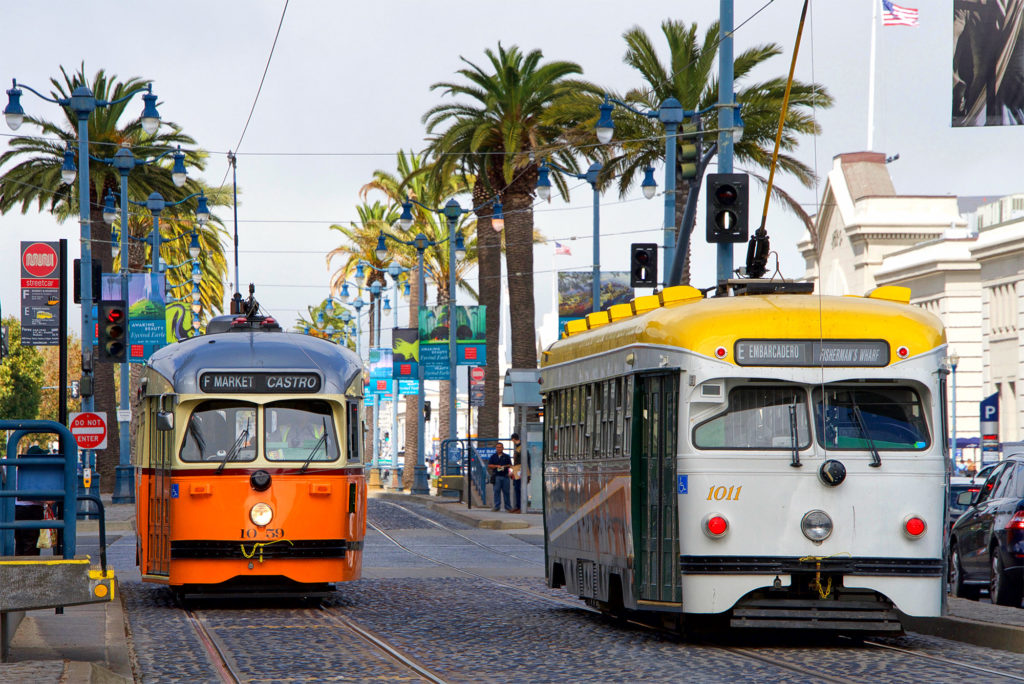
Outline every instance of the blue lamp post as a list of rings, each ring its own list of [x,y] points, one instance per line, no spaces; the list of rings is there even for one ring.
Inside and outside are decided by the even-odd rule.
[[[113,503],[134,503],[134,474],[130,464],[129,408],[129,364],[120,364],[119,426],[119,463],[115,470],[116,476],[113,498]],[[128,211],[127,185],[129,172],[137,166],[153,163],[173,151],[169,150],[150,161],[137,160],[127,145],[123,144],[112,159],[97,160],[111,165],[118,170],[120,178],[120,201],[121,211],[120,252],[121,256],[120,281],[121,300],[127,302],[129,297],[127,263]],[[174,165],[172,171],[172,180],[177,187],[183,187],[188,177],[183,161],[185,157],[179,146],[174,152]],[[103,216],[106,223],[111,223],[116,215],[113,211],[113,195],[108,193]],[[198,255],[198,238],[193,233],[193,241]]]
[[[401,488],[398,476],[398,412],[399,380],[394,378],[394,394],[392,406],[392,426],[390,438],[391,452],[391,469],[390,488],[395,489]],[[389,306],[389,301],[385,299],[384,310],[385,314],[390,309],[393,314],[393,330],[399,327],[398,314],[398,279],[401,274],[406,273],[409,269],[400,266],[394,262],[386,269],[392,281],[394,306]],[[405,285],[408,289],[408,281]],[[408,296],[408,290],[405,295]]]
[[[157,97],[152,94],[151,84],[133,91],[118,99],[111,101],[97,100],[90,89],[83,84],[75,88],[69,98],[51,98],[22,83],[22,87],[44,100],[69,108],[76,115],[79,150],[78,156],[81,168],[79,174],[79,216],[81,232],[81,328],[83,341],[91,340],[93,327],[92,311],[95,295],[92,291],[92,261],[91,246],[88,118],[94,110],[125,102],[137,94],[145,92],[143,96],[144,107],[141,118],[142,129],[149,135],[155,134],[159,126],[159,114],[155,105]],[[23,93],[16,79],[12,79],[12,88],[6,91],[9,101],[3,112],[7,123],[12,130],[17,130],[23,122],[25,113],[19,100]],[[92,345],[86,342],[82,347],[83,376],[87,377],[92,374],[93,362]],[[73,181],[74,162],[66,155],[62,171],[62,178],[70,185]],[[91,392],[82,396],[82,410],[88,412],[94,410],[94,398]],[[95,466],[95,454],[90,450],[86,450],[82,457],[86,465]]]
[[[417,418],[417,455],[414,470],[414,480],[411,494],[430,494],[425,462],[425,419],[423,411],[424,405],[424,368],[421,360],[418,366]],[[417,249],[418,291],[417,301],[421,303],[425,301],[425,291],[423,255],[428,247],[439,244],[430,240],[422,233],[417,234],[412,241],[404,241],[382,232],[380,232],[375,252],[382,261],[388,254],[385,238]],[[411,227],[413,220],[411,211],[412,203],[407,200],[403,205],[403,211],[399,221],[403,229],[407,230]]]

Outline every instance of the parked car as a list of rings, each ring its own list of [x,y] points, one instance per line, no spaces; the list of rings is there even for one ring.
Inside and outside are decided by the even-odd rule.
[[[957,502],[968,507],[954,525],[950,533],[950,585],[955,596],[977,599],[980,590],[987,587],[993,603],[1019,607],[1024,597],[1024,455],[1013,455],[997,465],[976,493],[960,492]]]
[[[980,491],[981,483],[976,484],[974,479],[969,477],[957,477],[955,476],[950,478],[949,503],[949,525],[951,529],[956,521],[970,506],[969,499],[965,497],[966,503],[960,503],[959,499],[960,495],[965,492],[974,493]]]

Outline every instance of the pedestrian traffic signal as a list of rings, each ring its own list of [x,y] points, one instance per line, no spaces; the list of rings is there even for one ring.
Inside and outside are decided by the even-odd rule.
[[[424,401],[423,407],[424,419],[427,422],[429,422],[431,417],[431,401]]]
[[[707,193],[707,210],[706,239],[708,243],[735,243],[746,242],[748,238],[748,176],[744,174],[719,174],[708,174]]]
[[[99,301],[98,308],[99,346],[100,352],[98,362],[125,363],[127,359],[127,327],[128,319],[125,301],[121,300]]]
[[[70,386],[70,394],[71,398],[76,399],[80,397],[80,390],[79,381],[71,381]]]
[[[654,243],[632,243],[631,248],[631,262],[630,283],[631,287],[657,287],[658,245]]]

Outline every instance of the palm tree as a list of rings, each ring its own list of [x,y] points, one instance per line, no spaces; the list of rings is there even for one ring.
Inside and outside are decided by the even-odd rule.
[[[429,207],[440,208],[450,199],[467,191],[472,180],[461,175],[437,173],[426,163],[422,155],[400,152],[397,156],[397,175],[380,169],[374,172],[372,181],[360,190],[364,198],[372,191],[382,192],[395,208],[407,198],[412,198]],[[393,235],[408,243],[419,233],[423,233],[433,244],[424,251],[424,279],[435,284],[438,305],[449,302],[449,229],[445,218],[414,205],[414,222],[407,231],[392,230]],[[475,220],[464,214],[456,224],[456,230],[469,238],[465,240],[466,255],[456,262],[455,272],[456,286],[468,291],[475,300],[478,295],[464,279],[477,260],[477,242],[472,232],[475,227]],[[415,302],[410,306],[409,327],[418,327],[417,309],[427,303],[418,299],[417,253],[414,249],[388,241],[399,264],[410,269],[410,284]],[[418,448],[417,421],[406,419],[406,458]],[[441,382],[440,425],[447,425],[452,408],[449,403],[448,382]],[[408,397],[406,405],[406,416],[416,416],[415,397]],[[410,467],[404,470],[405,484],[411,487],[413,472]]]
[[[516,45],[506,49],[499,44],[497,53],[487,48],[488,71],[462,58],[467,66],[457,72],[466,82],[440,82],[431,86],[448,96],[468,98],[469,102],[446,103],[432,108],[423,117],[429,134],[440,131],[430,144],[434,156],[451,154],[463,158],[465,166],[486,179],[479,191],[474,185],[474,201],[484,202],[495,192],[500,194],[506,219],[506,261],[508,277],[513,367],[535,367],[537,360],[533,287],[533,197],[540,163],[546,154],[554,155],[563,166],[575,168],[572,150],[559,146],[563,129],[547,124],[543,118],[550,105],[574,90],[593,88],[588,84],[568,79],[569,75],[582,73],[582,69],[572,62],[558,61],[542,64],[543,54],[538,49],[524,54]],[[498,278],[494,241],[486,240],[486,259],[481,269],[481,278]],[[497,327],[500,299],[491,299],[495,308],[488,310],[488,349],[497,347]],[[493,404],[497,403],[497,364],[488,359],[488,373],[492,374]],[[498,290],[497,281],[481,282],[481,291],[490,294]]]
[[[643,110],[657,109],[667,99],[674,96],[686,111],[700,111],[718,102],[718,82],[714,70],[719,36],[719,23],[713,23],[699,40],[697,25],[666,19],[661,28],[669,48],[668,62],[663,64],[650,37],[641,27],[634,27],[623,33],[628,47],[623,61],[638,70],[646,85],[631,90],[624,95],[608,94]],[[786,84],[785,76],[741,85],[757,67],[783,52],[781,46],[771,43],[750,48],[734,58],[734,80],[745,126],[742,139],[734,146],[735,159],[754,177],[766,185],[766,178],[755,170],[769,168]],[[646,167],[665,160],[664,127],[657,121],[616,107],[613,114],[616,125],[617,147],[605,161],[604,176],[618,179],[619,194],[624,197],[642,177]],[[833,100],[822,85],[793,81],[777,168],[809,188],[815,179],[810,167],[787,153],[798,146],[798,135],[818,135],[821,129],[813,115],[813,109],[831,107]],[[593,126],[597,119],[600,97],[591,93],[576,93],[551,111],[548,119],[551,124],[576,127],[567,137],[578,144],[593,143]],[[682,157],[677,152],[675,221],[677,228],[692,233],[694,225],[681,226],[688,198],[696,199],[702,180],[700,172],[694,179],[681,178]],[[775,196],[801,219],[813,236],[813,222],[798,202],[776,183],[772,189]],[[713,110],[706,121],[705,130],[717,129],[717,112]],[[703,149],[703,164],[717,151],[713,143]],[[683,276],[683,283],[689,283],[689,249]]]
[[[0,215],[18,206],[25,214],[33,204],[38,211],[47,210],[60,219],[77,214],[80,201],[88,202],[94,258],[100,263],[104,272],[111,272],[112,259],[109,248],[111,229],[102,219],[103,200],[107,190],[119,191],[119,176],[115,169],[95,159],[110,158],[122,143],[129,143],[138,159],[152,158],[177,145],[194,145],[195,141],[173,123],[165,122],[154,136],[150,136],[142,130],[140,118],[120,121],[132,100],[98,109],[88,119],[90,188],[88,198],[78,198],[78,183],[67,184],[60,178],[64,151],[68,144],[77,149],[77,118],[70,108],[64,107],[65,118],[60,124],[30,116],[24,121],[41,129],[42,137],[17,136],[9,140],[8,149],[0,158],[0,170],[12,162],[0,178]],[[80,85],[88,86],[98,100],[113,101],[147,85],[148,81],[133,77],[121,83],[100,69],[89,83],[83,68],[71,75],[61,67],[62,80],[51,78],[51,97],[65,99]],[[168,155],[165,161],[136,169],[129,177],[129,196],[144,198],[151,192],[158,191],[170,202],[199,189],[196,181],[188,181],[184,188],[177,188],[171,180],[171,159]],[[113,367],[100,364],[94,370],[95,408],[114,416],[115,405]],[[107,449],[97,455],[102,486],[105,491],[112,490],[119,445],[116,421],[110,421],[111,431]],[[205,163],[200,152],[186,151],[187,164],[201,170]]]

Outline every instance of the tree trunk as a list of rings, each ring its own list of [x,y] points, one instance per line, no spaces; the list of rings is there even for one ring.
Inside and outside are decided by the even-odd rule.
[[[519,178],[505,193],[506,202],[504,207],[506,232],[506,261],[508,278],[512,357],[512,368],[536,368],[537,362],[533,268],[533,229],[532,194],[520,187]]]
[[[96,453],[97,470],[100,476],[100,488],[102,492],[113,492],[117,467],[120,456],[119,425],[116,419],[117,397],[114,375],[117,364],[103,363],[99,362],[97,353],[93,358],[94,396],[94,411],[106,412],[107,432],[107,447]],[[90,231],[93,262],[101,264],[102,273],[110,273],[112,269],[111,240],[111,227],[104,222],[102,214],[102,200],[97,198],[91,189]],[[82,330],[83,349],[92,342],[94,331]],[[102,297],[102,292],[93,292],[94,303],[98,303]]]
[[[417,395],[407,395],[405,401],[405,430],[404,469],[402,479],[403,489],[412,490],[414,483],[414,467],[416,463],[418,450],[418,416]],[[418,327],[418,309],[420,305],[418,285],[419,276],[417,268],[413,268],[409,273],[410,293],[410,301],[408,327],[413,328]]]
[[[477,432],[479,438],[492,439],[499,437],[499,409],[500,405],[499,386],[500,363],[499,356],[501,306],[501,253],[500,234],[492,229],[492,206],[488,206],[477,213],[478,285],[479,303],[486,307],[486,358],[484,380],[484,404],[477,412],[478,427]],[[473,190],[474,206],[480,207],[489,199],[487,189],[479,179]]]

